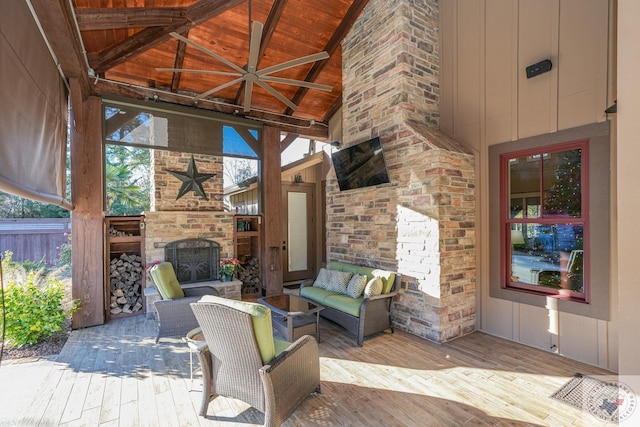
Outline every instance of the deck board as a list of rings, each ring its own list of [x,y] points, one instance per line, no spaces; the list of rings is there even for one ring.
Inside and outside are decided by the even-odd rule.
[[[381,333],[367,339],[363,348],[356,347],[354,338],[332,322],[322,319],[320,348],[322,393],[311,395],[284,424],[288,427],[309,426],[366,426],[377,425],[400,426],[444,425],[511,426],[604,425],[588,414],[554,400],[548,397],[577,372],[593,376],[614,374],[607,371],[549,353],[478,332],[440,346],[401,331]],[[76,426],[228,426],[240,424],[246,427],[263,424],[263,414],[239,400],[218,397],[209,406],[206,418],[198,416],[202,383],[197,358],[194,357],[194,380],[191,384],[188,347],[179,339],[164,339],[155,345],[155,322],[141,315],[115,320],[106,325],[74,331],[46,377],[19,425]]]

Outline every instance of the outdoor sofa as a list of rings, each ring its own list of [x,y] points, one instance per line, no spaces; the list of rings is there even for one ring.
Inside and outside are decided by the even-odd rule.
[[[395,272],[337,261],[332,261],[327,269],[321,269],[314,283],[301,283],[300,296],[306,299],[316,302],[325,307],[319,315],[340,325],[356,336],[357,346],[362,346],[365,337],[390,328],[392,332],[391,321],[391,306],[392,298],[397,294],[401,279],[401,275]]]

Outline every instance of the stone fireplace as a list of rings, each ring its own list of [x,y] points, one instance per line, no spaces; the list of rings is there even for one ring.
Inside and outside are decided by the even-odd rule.
[[[219,280],[220,244],[206,239],[191,239],[184,239],[166,244],[164,250],[165,253],[164,260],[172,263],[179,283],[188,283],[206,281]]]
[[[223,189],[223,168],[222,157],[216,156],[193,154],[199,173],[216,173],[215,177],[203,183],[203,188],[208,200],[195,195],[193,190],[176,200],[182,182],[168,171],[186,171],[191,159],[191,154],[174,152],[163,150],[152,150],[152,183],[153,195],[150,212],[145,212],[145,253],[147,266],[166,260],[176,262],[171,257],[176,256],[183,261],[174,264],[174,269],[181,283],[195,282],[192,286],[218,280],[219,259],[235,256],[233,243],[234,227],[233,212],[224,212]],[[235,299],[241,299],[240,281],[216,283],[215,287],[220,296]],[[145,294],[147,298],[147,312],[150,317],[156,314],[152,303],[159,297],[153,297],[154,291],[152,283],[148,279]],[[189,254],[193,256],[189,260],[181,258]]]
[[[475,261],[475,175],[474,156],[468,148],[439,132],[439,65],[438,2],[434,0],[371,0],[343,42],[343,145],[348,146],[375,136],[380,136],[392,185],[340,192],[332,169],[327,178],[327,261],[340,260],[397,271],[402,274],[401,289],[392,306],[392,322],[395,327],[437,342],[444,342],[473,331],[475,327]]]

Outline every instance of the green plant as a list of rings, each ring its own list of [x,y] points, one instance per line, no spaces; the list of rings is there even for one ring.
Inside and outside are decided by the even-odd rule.
[[[228,258],[220,261],[220,273],[227,276],[230,276],[234,274],[239,264],[239,263],[238,259],[232,258]]]
[[[79,302],[74,303],[69,309],[65,310],[63,306],[64,292],[64,286],[60,280],[52,278],[46,278],[42,270],[27,272],[26,279],[20,282],[13,280],[9,281],[5,289],[0,291],[4,293],[5,305],[5,338],[11,346],[31,346],[50,336],[55,332],[62,330],[62,325],[69,314],[79,308]]]
[[[71,241],[71,234],[65,232],[64,235],[67,239],[67,242],[64,243],[57,247],[58,251],[58,258],[56,262],[56,266],[65,269],[69,269],[71,265],[71,248],[72,250]]]

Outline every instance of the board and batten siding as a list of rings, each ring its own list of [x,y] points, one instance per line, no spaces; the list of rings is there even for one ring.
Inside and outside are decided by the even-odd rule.
[[[604,111],[616,96],[608,92],[614,77],[609,41],[613,30],[610,1],[604,0],[442,0],[440,4],[441,92],[441,129],[473,149],[476,154],[478,183],[478,232],[479,328],[489,333],[612,370],[617,370],[616,313],[613,309],[609,322],[489,297],[489,193],[488,148],[492,145],[550,133],[608,120]],[[551,71],[530,79],[526,78],[525,67],[549,58],[553,64]],[[611,295],[617,295],[616,281],[611,279]],[[617,204],[612,195],[611,210]]]

